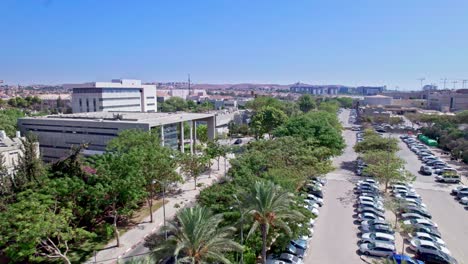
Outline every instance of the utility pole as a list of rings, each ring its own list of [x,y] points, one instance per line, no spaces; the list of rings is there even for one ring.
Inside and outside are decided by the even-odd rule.
[[[421,89],[422,91],[423,87],[423,81],[426,79],[424,78],[418,78],[420,79],[416,79],[420,81]]]
[[[191,83],[190,74],[188,74],[188,87],[189,95],[192,95],[191,88]]]
[[[468,80],[464,79],[462,81],[462,89],[465,89],[465,85],[468,81]]]
[[[442,80],[444,85],[443,86],[444,91],[446,88],[447,78],[442,78],[444,79],[440,79]]]

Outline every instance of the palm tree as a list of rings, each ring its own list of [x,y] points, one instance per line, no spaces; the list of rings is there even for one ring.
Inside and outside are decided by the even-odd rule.
[[[226,252],[237,251],[242,251],[242,247],[236,242],[231,239],[235,230],[233,227],[218,227],[223,220],[223,216],[219,214],[214,215],[208,208],[196,206],[195,207],[182,209],[177,215],[175,222],[168,224],[167,229],[169,235],[168,239],[158,246],[153,249],[152,255],[157,262],[171,256],[176,259],[176,263],[187,263],[196,264],[213,263],[218,262],[228,264],[232,263],[222,255]]]
[[[292,201],[292,194],[285,191],[271,182],[267,182],[256,182],[245,196],[244,205],[248,214],[252,215],[254,221],[247,237],[249,237],[259,226],[262,236],[262,263],[266,263],[266,256],[267,238],[270,227],[278,227],[284,230],[287,234],[291,234],[291,230],[284,220],[303,217],[303,215],[291,209]]]

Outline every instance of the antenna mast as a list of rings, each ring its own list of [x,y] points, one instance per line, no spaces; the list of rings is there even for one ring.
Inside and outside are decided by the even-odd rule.
[[[188,87],[189,95],[192,95],[191,88],[191,83],[190,74],[188,74]]]

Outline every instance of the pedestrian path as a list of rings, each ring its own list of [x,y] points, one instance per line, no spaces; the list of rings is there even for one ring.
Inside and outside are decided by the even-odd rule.
[[[124,258],[129,255],[132,251],[143,243],[145,238],[158,230],[162,227],[164,222],[163,217],[163,207],[161,207],[153,213],[153,223],[150,223],[150,215],[140,223],[120,236],[120,247],[116,247],[116,240],[114,239],[107,244],[103,249],[99,251],[90,259],[85,263],[101,263],[105,264],[116,263],[120,259]],[[203,187],[194,188],[195,186],[193,179],[189,179],[179,186],[182,191],[180,194],[166,197],[165,212],[166,216],[166,220],[172,219],[179,210],[194,203],[197,196],[203,188],[212,185],[225,175],[225,169],[224,159],[220,159],[220,171],[217,170],[218,166],[216,161],[214,161],[211,170],[211,177],[209,176],[209,172],[202,174],[197,180],[197,184],[202,183]],[[228,159],[226,166],[226,171],[230,168]]]

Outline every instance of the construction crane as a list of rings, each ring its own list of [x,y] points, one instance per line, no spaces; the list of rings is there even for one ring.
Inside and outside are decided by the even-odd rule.
[[[465,89],[465,85],[468,81],[468,80],[464,79],[460,81],[462,81],[462,89]]]
[[[443,82],[443,88],[445,91],[446,87],[446,84],[448,79],[447,78],[443,78],[441,79]]]
[[[420,79],[416,79],[420,81],[421,89],[422,91],[423,85],[423,81],[426,79],[424,78],[418,78]]]

